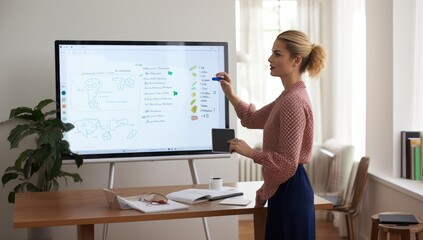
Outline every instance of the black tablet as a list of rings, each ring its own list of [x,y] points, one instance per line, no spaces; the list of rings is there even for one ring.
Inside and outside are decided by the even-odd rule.
[[[228,141],[233,139],[235,138],[235,134],[234,129],[221,129],[213,128],[212,131],[212,151],[216,153],[229,153],[229,145]]]
[[[383,224],[393,224],[404,225],[417,224],[419,223],[415,216],[411,214],[379,214],[379,222]]]

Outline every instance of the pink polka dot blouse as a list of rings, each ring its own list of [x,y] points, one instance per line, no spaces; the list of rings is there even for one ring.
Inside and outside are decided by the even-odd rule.
[[[284,90],[280,96],[271,103],[256,111],[255,105],[246,103],[241,101],[235,108],[237,115],[241,121],[242,126],[252,129],[263,129],[263,148],[261,151],[255,150],[252,158],[254,162],[262,165],[264,183],[257,193],[262,200],[268,200],[277,190],[279,186],[294,175],[299,164],[308,163],[311,159],[313,140],[313,116],[311,104],[303,81],[299,81],[289,88]]]

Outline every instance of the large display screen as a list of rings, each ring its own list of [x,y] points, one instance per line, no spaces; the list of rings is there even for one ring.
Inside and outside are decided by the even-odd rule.
[[[57,40],[55,44],[56,76],[56,95],[59,109],[57,117],[72,124],[76,127],[65,135],[72,151],[88,159],[137,157],[149,159],[149,157],[189,157],[212,153],[211,128],[229,128],[228,103],[218,81],[211,80],[217,72],[228,71],[228,47],[226,42],[156,42],[134,41],[73,41]]]

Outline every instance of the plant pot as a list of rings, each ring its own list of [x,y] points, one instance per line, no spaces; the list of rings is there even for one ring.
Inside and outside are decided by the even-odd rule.
[[[52,240],[52,228],[50,227],[41,227],[37,228],[28,228],[27,235],[27,239],[30,240]]]

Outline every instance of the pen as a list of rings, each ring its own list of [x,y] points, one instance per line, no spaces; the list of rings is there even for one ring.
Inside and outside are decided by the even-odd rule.
[[[215,81],[219,81],[225,77],[223,76],[219,76],[221,77],[212,77],[212,80]]]

